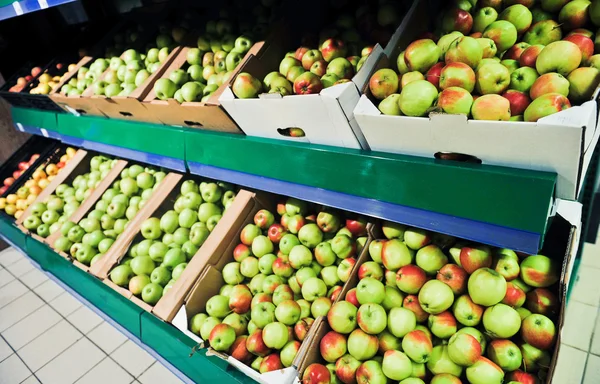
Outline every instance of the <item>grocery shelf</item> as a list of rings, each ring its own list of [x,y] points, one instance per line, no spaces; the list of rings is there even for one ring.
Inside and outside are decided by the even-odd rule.
[[[116,327],[129,338],[152,355],[186,383],[200,382],[253,383],[253,381],[232,367],[226,362],[214,356],[206,355],[207,349],[195,351],[196,343],[173,326],[164,322],[141,308],[92,275],[78,268],[44,244],[28,236],[25,244],[20,241],[18,230],[10,220],[0,215],[0,237],[30,259],[40,269],[47,273],[64,288],[97,313],[104,319]]]
[[[13,119],[18,129],[59,139],[67,143],[181,171],[189,169],[192,173],[238,184],[247,187],[299,198],[375,217],[403,223],[476,241],[535,254],[541,246],[552,205],[556,174],[501,167],[448,161],[259,138],[178,127],[123,121],[13,108]]]
[[[3,20],[23,15],[29,13],[49,8],[76,1],[78,0],[23,0],[19,1],[9,0],[7,1],[0,1],[0,20]]]

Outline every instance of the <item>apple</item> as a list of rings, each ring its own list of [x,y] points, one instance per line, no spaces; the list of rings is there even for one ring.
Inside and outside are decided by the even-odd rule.
[[[540,44],[545,46],[553,42],[561,40],[562,36],[562,31],[560,25],[556,21],[552,20],[543,20],[537,22],[532,25],[529,29],[523,36],[523,41],[531,45]]]
[[[384,353],[389,350],[401,350],[402,347],[400,339],[396,337],[387,330],[385,330],[378,335],[379,343],[379,347],[378,352],[381,356]]]
[[[571,30],[584,27],[587,23],[589,19],[588,9],[591,3],[590,1],[584,0],[578,0],[576,1],[569,2],[560,10],[559,14],[558,19],[564,29],[568,31]]]
[[[534,100],[541,96],[545,94],[552,93],[558,93],[564,95],[565,97],[569,95],[569,91],[570,85],[569,81],[561,75],[557,73],[548,73],[542,75],[535,81],[530,90],[530,97]]]
[[[467,378],[471,384],[481,384],[502,383],[504,378],[504,373],[500,367],[493,362],[486,358],[482,356],[473,365],[469,366],[466,370],[466,374]]]
[[[524,116],[524,120],[530,122],[535,122],[542,118],[569,108],[571,107],[570,101],[563,95],[556,93],[548,93],[536,98],[525,111]]]
[[[437,245],[431,244],[424,247],[419,250],[416,255],[416,264],[425,271],[428,275],[435,275],[443,266],[447,264],[448,258]]]
[[[245,72],[242,72],[237,75],[231,87],[233,93],[239,98],[256,98],[261,91],[262,90],[262,86],[261,82],[250,74]]]
[[[427,363],[427,367],[431,373],[435,375],[444,373],[453,375],[460,378],[462,371],[462,367],[457,364],[449,357],[447,345],[438,345],[433,348],[432,353],[428,362]]]
[[[427,277],[425,271],[419,267],[415,265],[408,265],[399,269],[396,275],[396,283],[398,288],[403,292],[410,294],[417,294],[420,290],[427,280]]]
[[[364,361],[372,358],[376,355],[378,348],[379,342],[377,336],[368,334],[363,331],[359,328],[352,331],[348,337],[347,342],[348,353],[358,360]]]
[[[483,268],[488,268],[492,266],[492,261],[491,250],[486,246],[472,246],[468,247],[462,247],[460,254],[460,261],[461,265],[467,273],[471,274],[478,269]]]
[[[396,350],[389,350],[384,353],[383,360],[381,365],[382,371],[387,378],[394,380],[403,380],[411,376],[413,368],[412,363],[408,356],[404,353]]]
[[[358,310],[356,306],[347,301],[340,301],[334,304],[327,315],[328,322],[332,329],[338,333],[347,334],[351,333],[357,327],[357,314]]]
[[[210,345],[214,350],[219,351],[228,351],[235,341],[236,337],[234,329],[230,326],[222,323],[215,326],[210,333],[209,340]]]
[[[455,333],[450,339],[448,345],[448,354],[451,360],[458,365],[468,367],[476,363],[484,351],[481,350],[481,345],[477,339],[468,333]]]
[[[554,343],[556,338],[556,331],[554,323],[546,316],[539,314],[532,314],[523,320],[521,328],[521,336],[525,342],[534,347],[539,349],[546,350],[550,349]]]
[[[524,291],[517,285],[511,281],[507,281],[507,290],[505,296],[502,301],[502,303],[510,306],[514,308],[519,308],[524,304],[526,299],[526,295]]]
[[[356,288],[356,296],[358,301],[361,305],[371,303],[377,304],[381,304],[385,298],[385,288],[383,283],[376,279],[371,277],[367,277],[359,281]]]
[[[286,326],[282,323],[278,322],[273,322],[264,326],[264,328],[262,331],[262,337],[265,344],[268,348],[277,349],[283,348],[288,341],[288,330]]]
[[[321,53],[324,60],[329,63],[336,58],[345,57],[347,52],[347,49],[343,41],[336,39],[331,38],[324,41],[320,48]]]
[[[483,6],[475,11],[473,15],[473,21],[472,32],[478,32],[483,33],[486,28],[492,23],[498,19],[498,13],[495,8]]]
[[[312,277],[306,280],[302,286],[302,295],[304,299],[310,302],[315,300],[320,297],[324,297],[327,293],[327,287],[325,283],[320,278]]]
[[[400,108],[404,115],[417,117],[424,116],[437,100],[438,94],[437,88],[432,84],[425,80],[417,80],[406,85],[402,90],[399,102]]]
[[[263,357],[268,355],[271,352],[269,348],[265,343],[262,336],[263,332],[260,328],[251,333],[246,340],[246,347],[249,352],[257,356]]]
[[[532,13],[525,5],[521,4],[515,4],[507,7],[503,11],[499,16],[499,20],[506,20],[512,23],[516,27],[518,35],[521,35],[527,31],[530,27],[532,23],[533,17]]]
[[[415,295],[409,295],[405,297],[403,303],[403,307],[413,312],[416,318],[419,323],[424,321],[428,319],[429,314],[423,310],[422,306],[421,306],[417,296]]]
[[[520,370],[516,370],[511,372],[510,372],[506,375],[506,379],[510,382],[515,382],[525,384],[536,384],[538,381],[536,376],[530,373],[526,373]]]
[[[302,383],[311,384],[325,384],[330,383],[331,377],[329,370],[325,366],[321,364],[313,363],[306,368],[302,376]]]
[[[499,303],[503,298],[506,292],[507,283],[503,276],[494,270],[487,268],[482,268],[477,270],[469,277],[468,284],[468,292],[473,302],[477,304],[489,307]]]
[[[511,89],[509,89],[501,95],[509,101],[510,105],[511,117],[523,115],[524,112],[531,102],[531,100],[527,93],[526,93]]]
[[[566,76],[580,65],[582,58],[582,53],[578,46],[572,42],[563,40],[550,43],[541,51],[536,60],[536,68],[539,74],[541,75],[552,72],[556,72],[564,76]]]
[[[572,102],[581,103],[591,100],[594,92],[600,82],[600,72],[598,69],[591,67],[582,67],[574,70],[569,74],[567,78],[570,84],[569,93],[569,98]]]
[[[452,304],[454,300],[454,296],[450,287],[444,283],[438,280],[430,280],[424,284],[419,293],[419,301],[424,311],[431,314],[438,314],[447,310]]]
[[[150,284],[145,285],[142,291],[141,295],[144,302],[151,305],[155,305],[159,301],[163,294],[163,287],[158,284],[152,283],[148,283]],[[235,339],[235,332],[234,337]]]
[[[445,311],[441,313],[436,315],[431,314],[428,318],[428,326],[432,333],[437,337],[441,339],[447,339],[451,337],[457,330],[457,324],[455,318],[450,311]]]
[[[294,340],[288,342],[282,349],[280,353],[281,364],[285,367],[291,367],[300,348],[301,344],[299,341]]]
[[[347,341],[346,336],[343,335],[334,331],[330,331],[322,337],[319,344],[320,348],[321,355],[326,362],[332,363],[336,362],[340,358],[346,354],[347,350]]]
[[[361,305],[357,313],[357,322],[360,328],[364,331],[369,334],[378,334],[386,328],[387,324],[387,316],[385,310],[382,306],[377,304],[370,303]]]
[[[402,340],[402,351],[416,363],[426,363],[430,358],[433,348],[431,338],[426,333],[421,330],[413,330],[405,335]]]
[[[311,72],[305,72],[297,77],[294,81],[294,93],[299,95],[306,94],[317,94],[323,89],[323,85],[320,80],[319,77]]]
[[[535,313],[546,315],[554,315],[558,308],[559,303],[557,298],[552,292],[547,289],[543,288],[537,288],[532,291],[527,293],[525,305],[529,310]]]
[[[426,80],[433,84],[437,88],[439,89],[439,85],[441,74],[441,72],[445,65],[445,63],[439,62],[430,68],[425,75]]]
[[[540,368],[544,368],[549,366],[551,359],[551,357],[548,351],[539,349],[529,344],[525,343],[520,345],[521,352],[523,357],[523,366],[526,367],[528,372],[537,372]]]
[[[414,81],[421,80],[425,80],[425,76],[419,72],[415,71],[411,72],[409,72],[402,75],[400,83],[400,88],[403,88],[408,84]]]
[[[511,118],[510,103],[507,99],[501,96],[493,94],[487,94],[489,95],[484,95],[474,100],[471,111],[472,116],[476,120],[507,121]]]
[[[472,92],[475,86],[476,80],[475,73],[471,67],[462,62],[451,62],[442,69],[439,80],[440,89],[444,90],[451,87],[459,87],[463,88],[469,92]]]
[[[469,12],[460,8],[456,7],[457,8],[452,8],[444,13],[441,23],[442,29],[445,32],[458,31],[464,34],[468,34],[471,30],[474,22],[473,18]]]
[[[460,37],[454,40],[449,46],[444,57],[446,65],[456,62],[460,62],[465,64],[472,68],[476,68],[483,58],[483,49],[477,39],[466,36],[464,37]]]
[[[509,338],[516,334],[519,330],[521,325],[521,319],[517,312],[511,307],[505,304],[500,303],[486,309],[483,316],[483,323],[487,333],[488,334],[495,338]]]
[[[311,318],[306,317],[304,318],[303,318],[295,324],[294,329],[294,333],[297,339],[301,341],[303,341],[307,334],[314,320]]]
[[[514,45],[507,50],[502,57],[504,61],[505,60],[514,60],[519,61],[520,58],[523,53],[527,48],[531,46],[531,45],[525,42],[519,42]]]
[[[356,380],[356,372],[361,365],[361,362],[349,354],[345,354],[345,355],[338,359],[335,364],[335,374],[339,380],[346,384],[353,384]]]
[[[497,52],[497,48],[493,40],[486,38],[477,38],[476,40],[482,48],[483,50],[483,54],[482,58],[493,58],[496,56]]]
[[[500,63],[487,63],[478,68],[477,73],[476,88],[478,92],[483,95],[492,94],[501,94],[509,87],[511,79],[511,75],[508,69]]]
[[[381,254],[382,262],[385,268],[392,271],[395,271],[404,266],[411,264],[413,257],[413,252],[407,247],[405,243],[397,239],[393,239],[383,243]]]
[[[408,69],[411,71],[418,71],[425,74],[429,69],[439,61],[441,54],[441,50],[435,42],[429,39],[421,39],[413,42],[408,46],[404,52],[404,60]]]
[[[491,341],[488,347],[487,354],[491,361],[498,365],[503,370],[506,372],[514,371],[520,367],[522,363],[522,354],[518,346],[509,340],[496,339]]]
[[[377,71],[372,75],[369,81],[369,88],[373,96],[378,100],[382,100],[398,91],[398,86],[399,82],[397,74],[393,70],[384,68]]]
[[[504,52],[516,43],[517,39],[518,32],[516,27],[511,22],[504,20],[496,20],[486,27],[483,33],[482,37],[492,39],[496,45],[498,52]]]

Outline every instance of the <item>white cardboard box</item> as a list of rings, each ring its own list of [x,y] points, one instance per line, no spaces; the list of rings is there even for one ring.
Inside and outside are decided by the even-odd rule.
[[[406,20],[424,0],[415,0],[404,19],[392,36],[385,50],[377,44],[369,57],[350,83],[342,84],[325,89],[314,95],[291,95],[282,97],[278,94],[262,94],[256,99],[237,99],[230,88],[226,89],[219,99],[220,103],[246,134],[253,136],[359,149],[369,149],[368,144],[353,115],[353,111],[361,95],[360,91],[368,82],[372,69],[382,55],[390,54],[394,49],[406,27]],[[269,72],[277,69],[280,61],[289,47],[280,47],[278,55],[271,55],[271,60],[260,64],[251,62],[246,68],[242,68],[241,72],[248,72],[261,79]],[[305,137],[293,137],[285,136],[281,132],[288,128],[301,128],[305,133]]]

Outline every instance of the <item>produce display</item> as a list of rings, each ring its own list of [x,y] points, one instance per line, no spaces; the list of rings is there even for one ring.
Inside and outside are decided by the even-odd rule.
[[[305,38],[305,45],[299,47],[294,51],[287,53],[280,63],[278,69],[266,75],[262,81],[249,73],[242,73],[237,76],[232,86],[233,93],[239,98],[256,98],[261,92],[278,93],[284,96],[294,94],[317,94],[324,88],[347,82],[358,72],[373,49],[366,41],[379,41],[383,44],[387,43],[391,35],[386,29],[397,27],[401,19],[400,14],[405,6],[390,2],[383,2],[376,7],[360,4],[354,15],[346,13],[340,15],[334,24],[323,29],[320,34],[319,41],[308,42],[311,38]]]
[[[21,92],[26,85],[35,77],[39,75],[42,71],[42,68],[38,67],[34,67],[33,69],[32,67],[30,74],[18,78],[15,85],[14,85],[9,88],[9,92]]]
[[[319,383],[341,382],[346,383],[385,383],[390,382],[411,383],[456,383],[487,384],[507,382],[535,383],[549,366],[557,333],[558,300],[555,289],[560,267],[554,260],[542,255],[521,257],[509,249],[493,249],[484,245],[459,242],[421,230],[387,222],[382,228],[386,239],[372,241],[369,246],[370,259],[358,268],[360,282],[346,294],[345,299],[333,305],[326,316],[330,330],[320,341],[320,352],[324,362],[309,365],[302,376],[304,382]]]
[[[339,296],[343,285],[350,277],[359,254],[366,241],[366,224],[364,220],[351,217],[345,219],[342,213],[322,209],[318,211],[298,199],[290,198],[278,205],[276,214],[263,208],[254,215],[254,224],[248,224],[240,231],[240,243],[235,248],[230,262],[222,268],[223,285],[219,294],[208,299],[205,306],[205,312],[196,314],[191,318],[189,326],[191,331],[198,335],[217,351],[227,352],[233,357],[262,373],[291,366],[293,361],[315,318],[326,315]]]
[[[585,0],[563,1],[544,1],[539,2],[531,1],[464,1],[446,10],[438,21],[435,34],[429,33],[411,43],[399,55],[395,67],[378,69],[372,76],[369,85],[371,97],[378,103],[379,110],[385,115],[425,116],[432,111],[454,114],[464,114],[476,120],[523,121],[532,122],[590,100],[600,81],[600,57],[594,32],[600,24],[600,9],[597,3]]]
[[[36,233],[40,237],[45,238],[61,229],[62,226],[77,209],[84,200],[88,198],[104,177],[110,172],[116,161],[102,156],[94,156],[90,161],[90,172],[76,176],[70,185],[65,183],[60,185],[56,188],[55,193],[47,197],[43,202],[35,203],[31,206],[30,215],[25,218],[22,225],[27,229]]]
[[[124,257],[111,271],[109,275],[111,281],[120,286],[126,287],[134,294],[150,305],[154,305],[172,286],[182,273],[189,262],[211,233],[221,218],[223,213],[232,203],[236,194],[234,186],[226,183],[207,182],[203,181],[199,184],[192,178],[181,183],[180,192],[174,200],[167,200],[160,205],[169,205],[170,209],[160,216],[150,217],[142,223],[138,237],[128,251],[128,256]]]
[[[51,163],[41,166],[33,172],[32,176],[19,188],[15,194],[10,194],[5,197],[0,198],[0,207],[5,213],[18,219],[23,213],[36,199],[43,189],[45,189],[48,185],[66,164],[72,159],[76,152],[74,148],[68,147],[57,163]],[[14,171],[13,176],[8,178],[3,181],[3,185],[0,189],[0,196],[4,194],[7,188],[15,182],[22,174],[26,170],[39,158],[40,154],[33,154],[28,162],[22,162],[18,164],[18,170]]]
[[[263,34],[249,33],[235,35],[236,28],[234,22],[223,20],[206,22],[206,34],[198,37],[197,42],[197,48],[188,48],[186,55],[186,60],[180,68],[172,71],[165,77],[157,80],[154,85],[154,90],[157,98],[163,100],[175,98],[180,103],[184,102],[205,101],[224,83],[228,81],[233,72],[253,45],[255,38],[261,39]]]
[[[110,248],[114,242],[125,229],[130,220],[134,218],[138,211],[148,200],[166,174],[153,167],[144,167],[135,163],[122,171],[119,180],[115,181],[112,187],[106,190],[100,199],[86,217],[77,223],[68,220],[60,227],[61,237],[57,238],[53,245],[56,250],[69,253],[72,258],[85,265],[91,265],[102,257]],[[87,183],[93,184],[90,180],[98,181],[90,175],[87,179],[82,176],[78,183],[78,192],[83,190],[84,196],[91,193]],[[104,161],[109,164],[113,161]]]

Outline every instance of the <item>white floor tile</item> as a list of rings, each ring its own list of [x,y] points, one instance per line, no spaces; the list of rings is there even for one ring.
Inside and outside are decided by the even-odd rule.
[[[55,310],[65,317],[72,313],[83,305],[69,293],[65,291],[57,297],[48,303],[55,309]]]
[[[98,364],[77,381],[76,384],[104,384],[108,383],[113,384],[130,384],[134,378],[121,367],[111,359],[107,357]]]
[[[82,338],[51,361],[35,373],[43,384],[70,384],[75,382],[107,356],[104,353],[86,338]],[[106,383],[113,383],[107,379]]]
[[[581,266],[589,266],[597,268],[600,268],[600,244],[593,244],[585,243],[583,249],[581,262]]]
[[[38,379],[33,375],[32,375],[29,377],[24,381],[20,384],[38,384],[40,383]]]
[[[182,381],[161,364],[158,362],[156,362],[145,372],[139,377],[139,381],[143,384],[179,384],[183,383]]]
[[[600,269],[595,268],[588,266],[581,266],[579,269],[577,279],[574,284],[571,296],[574,300],[597,307],[600,303],[600,279],[598,279],[598,275],[600,275]]]
[[[584,376],[583,384],[595,384],[600,383],[600,357],[590,354],[589,353]]]
[[[16,354],[12,354],[11,356],[1,362],[0,363],[0,379],[2,384],[18,384],[27,378],[33,373],[29,370],[26,366],[19,358]]]
[[[34,292],[38,294],[44,301],[49,302],[51,301],[65,291],[64,289],[52,280],[48,279],[48,280],[38,286],[34,290],[33,288]]]
[[[33,264],[28,259],[24,258],[23,259],[11,264],[6,266],[5,268],[12,274],[17,278],[25,274],[35,268]]]
[[[8,328],[39,308],[44,304],[42,300],[32,292],[28,292],[0,309],[0,332],[2,332]]]
[[[14,352],[12,348],[6,343],[4,339],[0,337],[0,362],[7,358],[9,356]]]
[[[104,320],[90,309],[85,306],[81,306],[81,307],[68,316],[67,315],[67,320],[72,324],[80,331],[85,334],[86,334],[92,330]]]
[[[2,268],[1,270],[0,268],[0,287],[2,287],[11,282],[15,279],[13,275],[9,273],[6,269]]]
[[[135,377],[139,376],[143,372],[156,360],[153,357],[130,340],[129,340],[114,351],[110,356]]]
[[[20,252],[15,249],[11,247],[12,248],[8,248],[0,253],[0,265],[4,266],[5,267],[23,259],[27,259]]]
[[[575,300],[571,300],[568,305],[566,312],[565,325],[562,331],[562,342],[567,345],[574,347],[587,352],[590,346],[590,341],[596,320],[598,308],[596,307],[581,303]]]
[[[20,277],[21,282],[31,289],[32,289],[49,279],[48,278],[47,275],[38,269],[35,268]]]
[[[25,362],[29,368],[35,372],[77,341],[84,336],[70,324],[67,321],[63,320],[34,340],[25,346],[17,352]]]
[[[20,321],[4,331],[2,335],[16,351],[43,333],[61,320],[62,318],[59,314],[48,305],[44,305]]]
[[[18,280],[14,279],[9,283],[0,288],[0,308],[5,306],[17,298],[28,292],[27,287]]]
[[[125,342],[127,341],[127,337],[122,334],[115,328],[107,322],[104,322],[87,334],[87,337],[98,346],[105,352],[109,354],[111,353]]]
[[[568,384],[581,384],[587,357],[587,353],[562,344],[553,380],[553,383]]]

